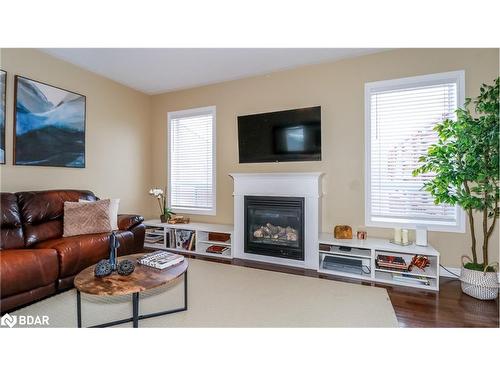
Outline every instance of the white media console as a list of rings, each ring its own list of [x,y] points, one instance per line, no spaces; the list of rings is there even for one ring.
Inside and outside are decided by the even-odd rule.
[[[318,273],[338,276],[371,282],[412,287],[435,291],[439,291],[439,253],[431,246],[417,246],[413,244],[408,246],[401,246],[390,243],[388,239],[374,238],[369,238],[365,240],[343,240],[335,239],[332,233],[319,233],[315,248],[310,251],[316,254],[317,263],[315,267]],[[145,248],[166,250],[181,253],[216,258],[231,259],[235,257],[233,225],[225,225],[204,223],[172,224],[162,223],[158,220],[148,220],[143,222],[148,230],[153,230],[163,235],[163,240],[155,243],[145,243]],[[375,260],[378,254],[385,255],[400,256],[409,264],[414,255],[428,256],[431,265],[423,270],[414,267],[411,272],[396,271],[377,268]],[[324,268],[324,258],[328,255],[348,258],[361,259],[363,263],[364,274],[358,274],[347,272],[335,271]],[[193,250],[188,250],[175,246],[167,246],[166,239],[168,230],[186,230],[191,231],[195,234]],[[429,280],[429,285],[420,285],[413,282],[407,282],[393,279],[394,275],[423,276]],[[211,232],[228,234],[231,238],[225,242],[212,241],[207,238]],[[226,246],[229,250],[222,254],[206,253],[207,248],[212,245]],[[329,251],[321,251],[319,245],[329,245],[334,247]],[[350,247],[351,251],[343,251],[335,247]],[[276,263],[269,256],[268,263]]]
[[[228,225],[201,223],[175,224],[161,223],[160,220],[147,220],[143,222],[147,231],[152,230],[163,235],[163,239],[154,243],[149,243],[146,241],[144,247],[152,249],[159,249],[177,252],[183,254],[200,255],[208,257],[222,258],[229,259],[233,258],[232,241],[233,243],[233,225]],[[184,249],[180,246],[173,245],[168,246],[167,241],[167,233],[169,230],[180,231],[192,231],[194,234],[194,245],[191,250]],[[229,241],[222,242],[209,240],[209,233],[220,233],[230,235]],[[224,254],[206,253],[207,248],[213,245],[226,247],[229,249]]]
[[[335,239],[332,233],[320,233],[319,238],[319,244],[328,245],[333,245],[332,250],[328,251],[323,251],[318,249],[318,272],[320,273],[333,275],[380,283],[396,285],[401,285],[437,291],[439,290],[439,274],[440,254],[431,246],[418,246],[414,244],[406,246],[402,246],[390,243],[388,239],[374,238],[369,238],[365,240],[343,240]],[[410,272],[397,271],[378,268],[376,264],[376,259],[378,255],[398,256],[403,258],[408,265],[415,254],[418,255],[427,256],[430,262],[430,266],[422,270],[414,266]],[[324,259],[327,255],[349,258],[353,258],[362,260],[364,269],[366,273],[358,274],[329,270],[324,268]],[[419,283],[402,281],[394,279],[394,275],[399,275],[410,278],[417,276],[422,276],[429,280],[429,285],[419,285]],[[349,247],[352,251],[342,251],[339,247]]]

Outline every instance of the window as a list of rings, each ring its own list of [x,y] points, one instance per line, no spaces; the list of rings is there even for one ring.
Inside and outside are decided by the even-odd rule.
[[[424,182],[432,178],[432,174],[413,177],[411,172],[419,165],[418,160],[421,155],[425,154],[429,146],[437,141],[437,134],[433,129],[435,124],[446,118],[455,118],[455,109],[464,102],[464,71],[451,72],[369,83],[365,84],[365,143],[366,147],[365,216],[366,225],[378,227],[398,227],[414,228],[418,225],[426,227],[430,230],[458,232],[464,232],[464,213],[458,206],[442,205],[435,205],[432,196],[422,189]]]
[[[207,107],[168,113],[168,120],[169,152],[168,159],[168,205],[175,213],[184,213],[212,215],[216,214],[215,167],[215,130],[216,114],[215,107]]]

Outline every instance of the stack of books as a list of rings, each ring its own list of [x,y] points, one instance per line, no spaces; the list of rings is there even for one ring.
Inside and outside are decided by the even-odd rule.
[[[427,277],[418,275],[402,274],[392,274],[392,279],[395,281],[416,285],[423,285],[430,286],[430,281]]]
[[[167,228],[166,231],[166,247],[171,248],[176,248],[176,242],[175,229],[171,228]]]
[[[401,271],[407,272],[408,270],[408,266],[403,258],[399,256],[378,255],[376,261],[377,267],[381,269],[383,269]]]
[[[229,247],[214,245],[210,245],[206,250],[207,253],[211,253],[216,254],[223,255],[227,254],[230,250],[230,248]]]
[[[152,243],[150,244],[162,242],[164,241],[164,233],[163,228],[147,228],[146,231],[145,239],[145,243]]]
[[[221,233],[213,232],[209,232],[208,235],[208,240],[210,241],[221,242],[225,242],[229,243],[231,238],[231,235],[227,233]]]
[[[165,251],[157,251],[152,253],[141,256],[137,261],[139,264],[158,269],[163,270],[181,263],[185,258],[181,255],[175,254]]]
[[[331,251],[333,246],[331,245],[325,244],[321,244],[320,242],[319,246],[319,250],[322,251]]]

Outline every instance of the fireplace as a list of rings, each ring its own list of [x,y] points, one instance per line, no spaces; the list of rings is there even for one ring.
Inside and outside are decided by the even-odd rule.
[[[307,172],[305,173],[231,173],[234,183],[234,226],[232,250],[235,258],[315,270],[318,268],[318,234],[321,228],[322,172]],[[269,223],[276,226],[283,226],[292,228],[299,220],[297,241],[285,244],[275,241],[270,243],[270,238],[255,238],[248,227],[252,221],[260,227]],[[272,218],[290,221],[291,222],[272,223],[265,215],[276,211],[282,214]],[[254,199],[259,200],[263,198],[267,201],[259,208]],[[267,204],[274,200],[273,205]],[[288,237],[293,240],[293,235]],[[255,208],[260,209],[256,213]]]
[[[304,261],[304,197],[298,197],[252,196],[244,196],[244,223],[245,227],[244,240],[244,251],[248,253]]]

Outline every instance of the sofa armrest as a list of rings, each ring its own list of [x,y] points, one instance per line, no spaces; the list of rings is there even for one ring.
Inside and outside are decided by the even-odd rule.
[[[119,230],[129,230],[135,226],[143,222],[144,218],[143,217],[139,215],[125,214],[119,214],[117,219],[118,225]]]

